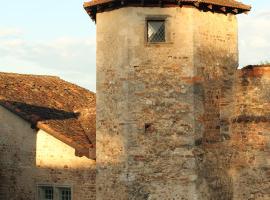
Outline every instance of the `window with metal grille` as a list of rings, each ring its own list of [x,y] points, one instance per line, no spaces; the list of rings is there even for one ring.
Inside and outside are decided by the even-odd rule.
[[[147,20],[147,32],[148,42],[151,43],[165,42],[166,41],[165,32],[165,20]]]

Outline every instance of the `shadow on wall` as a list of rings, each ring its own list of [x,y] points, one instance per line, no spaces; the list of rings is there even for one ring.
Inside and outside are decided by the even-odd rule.
[[[54,120],[75,119],[79,117],[80,113],[76,113],[72,111],[67,111],[59,109],[46,107],[41,106],[37,105],[33,105],[20,102],[4,100],[0,100],[0,104],[12,112],[26,120],[32,123],[32,125],[36,125],[37,121]]]

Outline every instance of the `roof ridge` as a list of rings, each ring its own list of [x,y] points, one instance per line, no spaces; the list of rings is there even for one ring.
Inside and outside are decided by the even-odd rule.
[[[88,89],[83,87],[71,82],[65,80],[61,78],[59,78],[60,80],[64,82],[72,85],[78,88],[85,90],[90,93],[95,95],[96,93]]]
[[[42,78],[40,77],[47,78],[53,78],[59,80],[63,81],[62,82],[70,84],[75,87],[85,90],[90,93],[95,95],[96,93],[84,87],[78,85],[72,82],[68,81],[65,80],[58,76],[51,75],[47,75],[33,74],[23,74],[19,73],[7,72],[1,72],[0,70],[0,77],[1,75],[14,76],[26,76],[31,77]]]
[[[47,75],[33,74],[25,74],[10,72],[0,72],[0,75],[12,75],[25,76],[40,77],[46,77],[55,78],[63,80],[64,79],[62,79],[58,76],[51,75]]]

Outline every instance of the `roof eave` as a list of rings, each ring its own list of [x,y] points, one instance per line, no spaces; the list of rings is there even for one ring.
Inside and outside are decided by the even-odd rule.
[[[54,130],[45,124],[41,122],[37,122],[37,123],[32,122],[30,118],[27,118],[19,112],[16,111],[16,108],[11,105],[7,103],[2,103],[0,100],[0,106],[1,106],[14,114],[18,116],[29,123],[30,123],[32,128],[35,129],[40,129],[46,132],[54,137],[59,140],[71,147],[75,149],[76,155],[77,153],[81,156],[79,157],[85,156],[90,159],[95,160],[96,158],[96,156],[92,153],[91,152],[95,151],[95,146],[89,144],[89,147],[86,147],[82,145],[80,145],[73,141],[68,139],[65,137],[60,133]]]
[[[42,130],[48,133],[59,140],[71,147],[75,149],[75,155],[80,155],[80,157],[85,156],[88,158],[95,160],[96,159],[94,155],[93,155],[88,152],[92,152],[95,148],[93,145],[89,145],[89,147],[84,146],[86,145],[81,145],[63,136],[64,135],[54,130],[45,124],[41,122],[38,122],[36,126],[37,128]]]
[[[252,7],[249,5],[241,4],[237,6],[222,5],[213,3],[199,2],[195,1],[179,1],[179,0],[172,3],[171,1],[165,2],[167,1],[163,1],[162,7],[166,7],[166,5],[170,7],[174,6],[176,7],[181,6],[193,6],[201,10],[206,10],[204,9],[214,12],[229,13],[237,15],[237,14],[246,13],[246,14],[250,11]],[[96,19],[96,14],[99,12],[103,12],[104,10],[108,10],[117,9],[123,7],[129,6],[144,7],[149,7],[147,6],[154,7],[152,6],[160,7],[160,4],[158,3],[155,5],[147,5],[147,3],[142,4],[140,3],[136,4],[136,2],[122,4],[121,1],[109,0],[105,0],[101,1],[94,1],[86,2],[83,4],[84,8],[93,21],[97,20]],[[217,9],[209,9],[208,5],[212,5],[216,8],[219,8]],[[225,6],[225,11],[222,11]],[[120,1],[120,6],[119,4]],[[114,7],[115,4],[115,9]]]

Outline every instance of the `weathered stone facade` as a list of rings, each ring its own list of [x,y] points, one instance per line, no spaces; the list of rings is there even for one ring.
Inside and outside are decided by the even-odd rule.
[[[85,3],[86,11],[97,24],[97,186],[97,200],[114,199],[125,199],[212,200],[224,200],[269,199],[269,163],[267,158],[269,141],[268,111],[263,109],[269,101],[267,86],[268,76],[265,69],[247,70],[238,70],[238,32],[236,14],[250,10],[250,7],[235,1],[179,1],[177,6],[161,0],[159,5],[149,1],[126,1],[102,0]],[[166,42],[157,44],[146,43],[146,20],[161,17],[166,21]],[[260,71],[260,79],[256,76],[250,71]],[[258,95],[262,90],[264,96]]]
[[[93,0],[94,10],[88,11],[97,23],[97,139],[96,143],[97,171],[95,167],[95,161],[75,156],[75,150],[42,130],[34,131],[28,123],[0,106],[0,179],[0,199],[17,200],[29,200],[37,198],[37,184],[69,185],[73,188],[73,200],[95,199],[102,200],[270,200],[270,123],[270,90],[270,67],[251,66],[238,71],[238,53],[237,20],[235,14],[239,11],[230,8],[235,1],[230,0],[227,8],[222,5],[204,5],[199,8],[198,1],[182,6],[181,2],[178,6],[124,7],[125,1],[121,1],[122,8],[112,9],[113,5],[117,7],[119,2],[103,0],[109,4],[103,7],[106,11],[102,12],[98,2]],[[146,41],[146,19],[161,18],[166,21],[166,42],[151,44]],[[242,12],[246,11],[244,7],[239,7]],[[212,0],[205,3],[217,2]]]
[[[231,132],[230,147],[233,152],[231,155],[231,161],[230,172],[232,179],[233,199],[242,200],[246,199],[255,200],[266,200],[270,199],[270,116],[270,66],[251,66],[237,71],[234,92],[234,104],[231,121]]]
[[[235,15],[218,13],[204,12],[192,7],[154,8],[142,8],[127,7],[107,12],[97,13],[97,155],[97,199],[193,199],[232,199],[231,179],[227,174],[227,167],[225,161],[220,155],[220,148],[229,133],[229,120],[230,114],[227,110],[232,99],[232,91],[234,76],[238,63],[237,34],[237,24]],[[148,44],[144,39],[146,18],[152,16],[166,16],[167,44]],[[111,26],[112,19],[117,22],[117,26]]]
[[[194,21],[194,67],[198,76],[201,80],[196,86],[194,93],[199,100],[195,101],[196,113],[195,127],[199,126],[203,129],[196,129],[197,134],[202,134],[201,142],[198,147],[197,164],[199,180],[198,187],[198,191],[201,195],[200,199],[213,200],[227,200],[232,199],[233,190],[231,181],[232,177],[228,173],[228,150],[227,143],[230,132],[229,128],[233,95],[232,91],[234,83],[234,75],[238,66],[238,43],[237,20],[235,15],[227,15],[214,13],[195,11]]]
[[[37,199],[37,188],[39,184],[43,184],[63,186],[71,186],[74,200],[95,200],[95,161],[89,159],[85,157],[79,157],[75,156],[75,150],[49,134],[41,130],[37,131],[31,128],[30,124],[11,112],[0,106],[0,181],[0,200],[32,200]]]
[[[193,99],[192,86],[185,82],[193,78],[193,47],[189,44],[193,44],[192,29],[192,9],[184,9],[180,13],[180,8],[168,9],[155,8],[149,9],[125,8],[106,13],[100,13],[97,17],[97,81],[97,166],[98,170],[97,183],[97,199],[165,199],[171,196],[180,200],[184,195],[191,199],[196,199],[196,184],[195,161],[192,151],[194,133],[193,128],[194,117],[193,112]],[[150,15],[168,15],[167,24],[170,40],[166,45],[149,45],[145,43],[144,33],[145,29],[145,18]],[[112,18],[119,23],[117,27],[110,26]],[[186,81],[181,78],[186,77]]]

